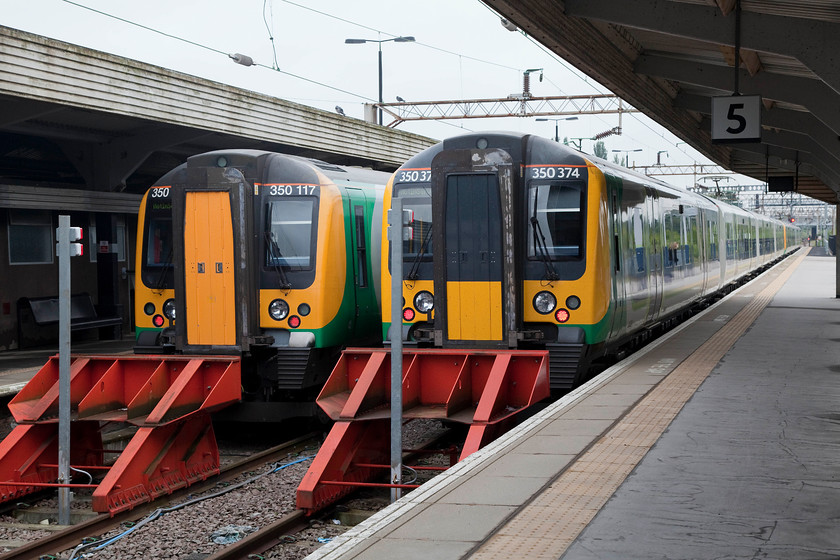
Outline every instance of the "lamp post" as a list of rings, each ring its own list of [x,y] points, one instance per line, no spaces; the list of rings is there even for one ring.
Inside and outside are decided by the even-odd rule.
[[[345,39],[345,44],[378,43],[378,79],[379,93],[378,100],[381,105],[383,102],[383,80],[382,57],[382,51],[381,44],[385,42],[415,42],[415,38],[412,36],[401,36],[382,40],[360,39],[353,39],[351,38]],[[383,116],[381,106],[378,110],[378,116],[379,124],[382,125]]]
[[[625,163],[622,165],[629,167],[629,153],[634,152],[640,152],[644,150],[640,148],[637,149],[627,150],[614,149],[610,151],[617,153],[625,153]]]
[[[571,116],[573,117],[555,118],[536,118],[536,121],[542,122],[551,121],[555,121],[555,142],[559,142],[559,121],[565,121],[578,120],[578,116]]]

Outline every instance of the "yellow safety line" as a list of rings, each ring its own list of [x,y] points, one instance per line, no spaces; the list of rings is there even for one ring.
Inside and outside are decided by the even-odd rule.
[[[557,559],[565,552],[650,449],[723,356],[755,320],[805,257],[807,250],[705,343],[679,365],[531,503],[526,506],[472,555],[471,559],[484,560],[500,558]]]

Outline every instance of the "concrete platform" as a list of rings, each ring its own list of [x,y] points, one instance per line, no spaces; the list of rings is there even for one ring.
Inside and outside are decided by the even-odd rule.
[[[800,252],[653,344],[568,395],[510,433],[309,556],[309,560],[449,558],[837,558],[840,553],[840,355],[833,344],[840,341],[839,301],[834,298],[834,259],[804,256]]]
[[[51,356],[59,354],[57,345],[21,350],[14,350],[0,353],[0,398],[10,397],[16,394],[48,360]],[[134,334],[130,333],[119,340],[101,341],[86,341],[78,343],[71,343],[71,353],[88,354],[120,354],[131,353],[135,342]]]

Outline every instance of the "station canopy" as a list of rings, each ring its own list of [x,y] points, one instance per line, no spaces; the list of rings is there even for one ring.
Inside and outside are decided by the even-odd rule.
[[[717,164],[769,184],[771,190],[792,190],[828,203],[837,203],[840,190],[840,110],[840,2],[827,0],[605,0],[483,0],[497,13],[682,139]],[[755,134],[745,136],[729,135],[726,130],[737,132],[755,126]],[[736,51],[740,60],[735,72]]]

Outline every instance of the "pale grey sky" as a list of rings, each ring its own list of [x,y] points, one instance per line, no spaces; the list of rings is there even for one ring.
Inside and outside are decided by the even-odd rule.
[[[145,0],[141,2],[106,0],[0,0],[3,25],[332,111],[339,104],[349,117],[362,118],[364,103],[378,98],[377,44],[344,44],[345,38],[386,39],[401,35],[415,36],[416,43],[383,43],[384,101],[395,101],[397,95],[407,100],[430,100],[496,98],[522,91],[522,70],[542,67],[545,79],[541,82],[532,73],[531,92],[535,96],[574,95],[610,92],[520,32],[510,32],[500,24],[500,18],[478,0],[394,0],[387,2],[368,0]],[[629,156],[638,165],[654,164],[659,150],[667,150],[661,161],[666,164],[710,163],[659,125],[638,113],[622,117],[623,135],[605,138],[606,148],[622,150],[644,149]],[[518,130],[553,138],[554,122],[537,122],[532,118],[498,118],[440,122],[401,123],[402,129],[441,139],[467,130]],[[587,138],[618,125],[618,115],[583,115],[576,121],[560,122],[560,136]],[[262,66],[245,67],[232,63],[226,53],[246,53]],[[669,182],[688,187],[692,177],[664,177]],[[584,141],[584,150],[591,151],[592,142]]]

